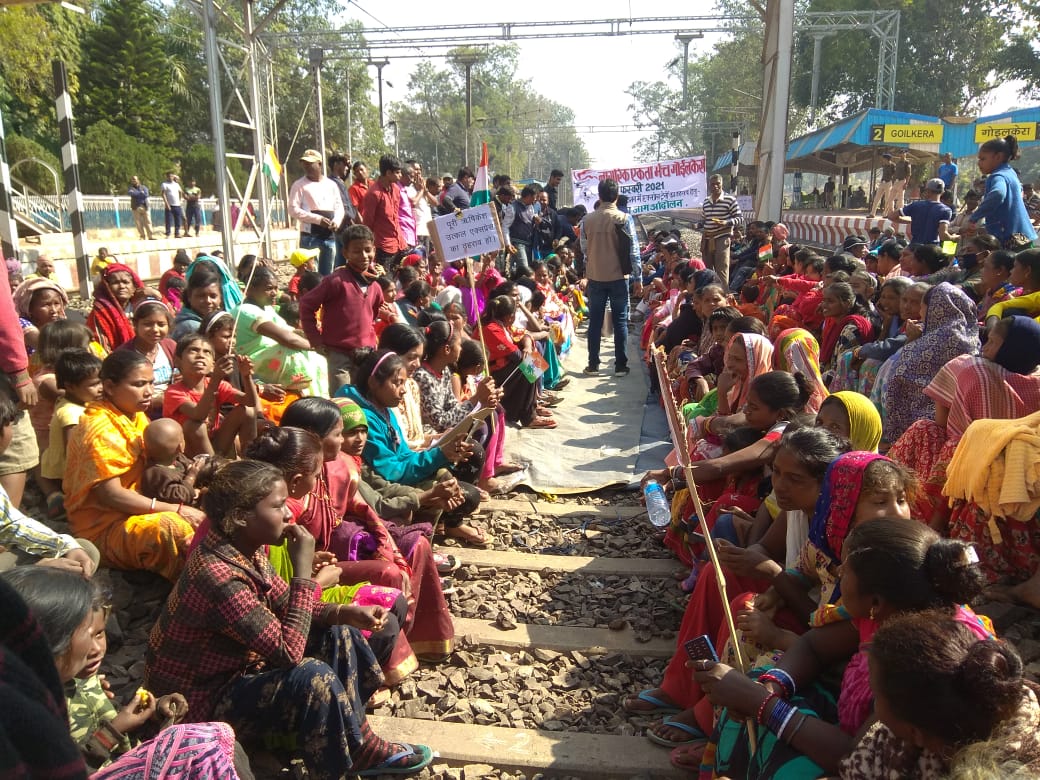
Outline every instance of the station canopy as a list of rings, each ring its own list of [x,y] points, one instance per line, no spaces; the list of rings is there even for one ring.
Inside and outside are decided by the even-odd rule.
[[[1031,107],[980,118],[960,117],[943,118],[877,109],[866,109],[842,120],[789,142],[785,166],[788,171],[802,171],[838,175],[846,168],[851,172],[865,171],[880,166],[882,153],[900,154],[903,149],[909,149],[911,161],[922,162],[933,160],[945,152],[950,152],[954,158],[974,157],[980,144],[992,138],[1015,134],[1024,148],[1039,144],[1040,107]]]

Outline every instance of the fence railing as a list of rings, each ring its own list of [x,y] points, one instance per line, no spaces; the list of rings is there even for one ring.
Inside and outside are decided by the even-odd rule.
[[[84,207],[84,222],[86,230],[134,229],[134,222],[129,197],[85,195],[83,199]],[[67,196],[63,195],[57,200],[61,209],[55,208],[55,197],[36,194],[14,193],[12,199],[15,211],[52,230],[69,231],[71,227],[68,212]],[[164,202],[159,196],[148,199],[153,226],[163,226],[165,212]],[[200,200],[203,226],[210,226],[218,206],[215,197]],[[271,217],[276,225],[285,223],[287,211],[284,200],[276,199],[271,202]],[[254,200],[251,205],[258,222],[260,221],[260,201]]]

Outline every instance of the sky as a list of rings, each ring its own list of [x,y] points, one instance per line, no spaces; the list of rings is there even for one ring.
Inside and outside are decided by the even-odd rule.
[[[623,167],[634,161],[633,145],[642,137],[651,135],[649,131],[606,131],[609,126],[634,125],[629,108],[632,99],[624,92],[632,82],[667,80],[667,64],[682,52],[673,34],[577,38],[553,38],[516,41],[520,51],[518,77],[531,81],[541,95],[572,108],[578,126],[596,126],[596,132],[581,132],[594,168]],[[672,17],[711,14],[713,0],[597,0],[573,0],[555,5],[545,2],[523,6],[499,3],[434,3],[427,0],[395,0],[379,3],[372,0],[344,1],[343,19],[356,19],[368,28],[531,21],[548,21],[547,11],[557,10],[560,21],[587,19],[625,19],[635,17]],[[408,76],[420,60],[391,57],[389,65],[384,68],[384,102],[387,106],[406,97]],[[1017,87],[1013,83],[997,89],[982,113],[993,113],[1025,104],[1017,98]],[[706,33],[702,39],[691,41],[690,55],[709,52],[720,34]],[[596,65],[608,54],[617,64],[609,70]],[[695,22],[684,25],[686,29],[696,29],[700,24]],[[679,22],[676,31],[684,28]]]

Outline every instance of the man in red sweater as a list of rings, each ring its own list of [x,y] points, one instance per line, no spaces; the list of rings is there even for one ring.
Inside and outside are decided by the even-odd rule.
[[[331,395],[342,385],[351,383],[351,375],[357,364],[354,353],[361,348],[375,348],[377,341],[374,322],[384,304],[383,292],[370,268],[376,253],[373,232],[364,225],[350,225],[341,235],[345,265],[338,268],[300,299],[300,324],[312,347],[327,358],[329,369]],[[318,310],[322,312],[320,328],[318,322]]]
[[[402,166],[398,158],[385,154],[379,161],[380,176],[369,188],[361,202],[360,213],[362,222],[373,231],[375,239],[376,261],[386,269],[389,274],[394,274],[407,246],[400,228],[401,193],[399,184]]]
[[[22,409],[29,409],[37,403],[38,397],[36,388],[27,371],[28,361],[21,327],[6,273],[0,273],[0,369],[6,376],[6,383],[13,392],[13,396]],[[29,416],[24,413],[12,426],[12,440],[9,445],[0,455],[0,482],[6,491],[14,508],[20,505],[26,482],[27,472],[39,463],[39,452]]]

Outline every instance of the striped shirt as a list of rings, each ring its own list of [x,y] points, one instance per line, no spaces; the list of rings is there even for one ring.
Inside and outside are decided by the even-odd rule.
[[[702,207],[704,223],[703,233],[706,238],[715,238],[731,235],[734,227],[742,223],[742,213],[735,197],[727,194],[723,194],[714,202],[710,197],[705,199]],[[721,224],[712,222],[713,217],[725,221]]]

